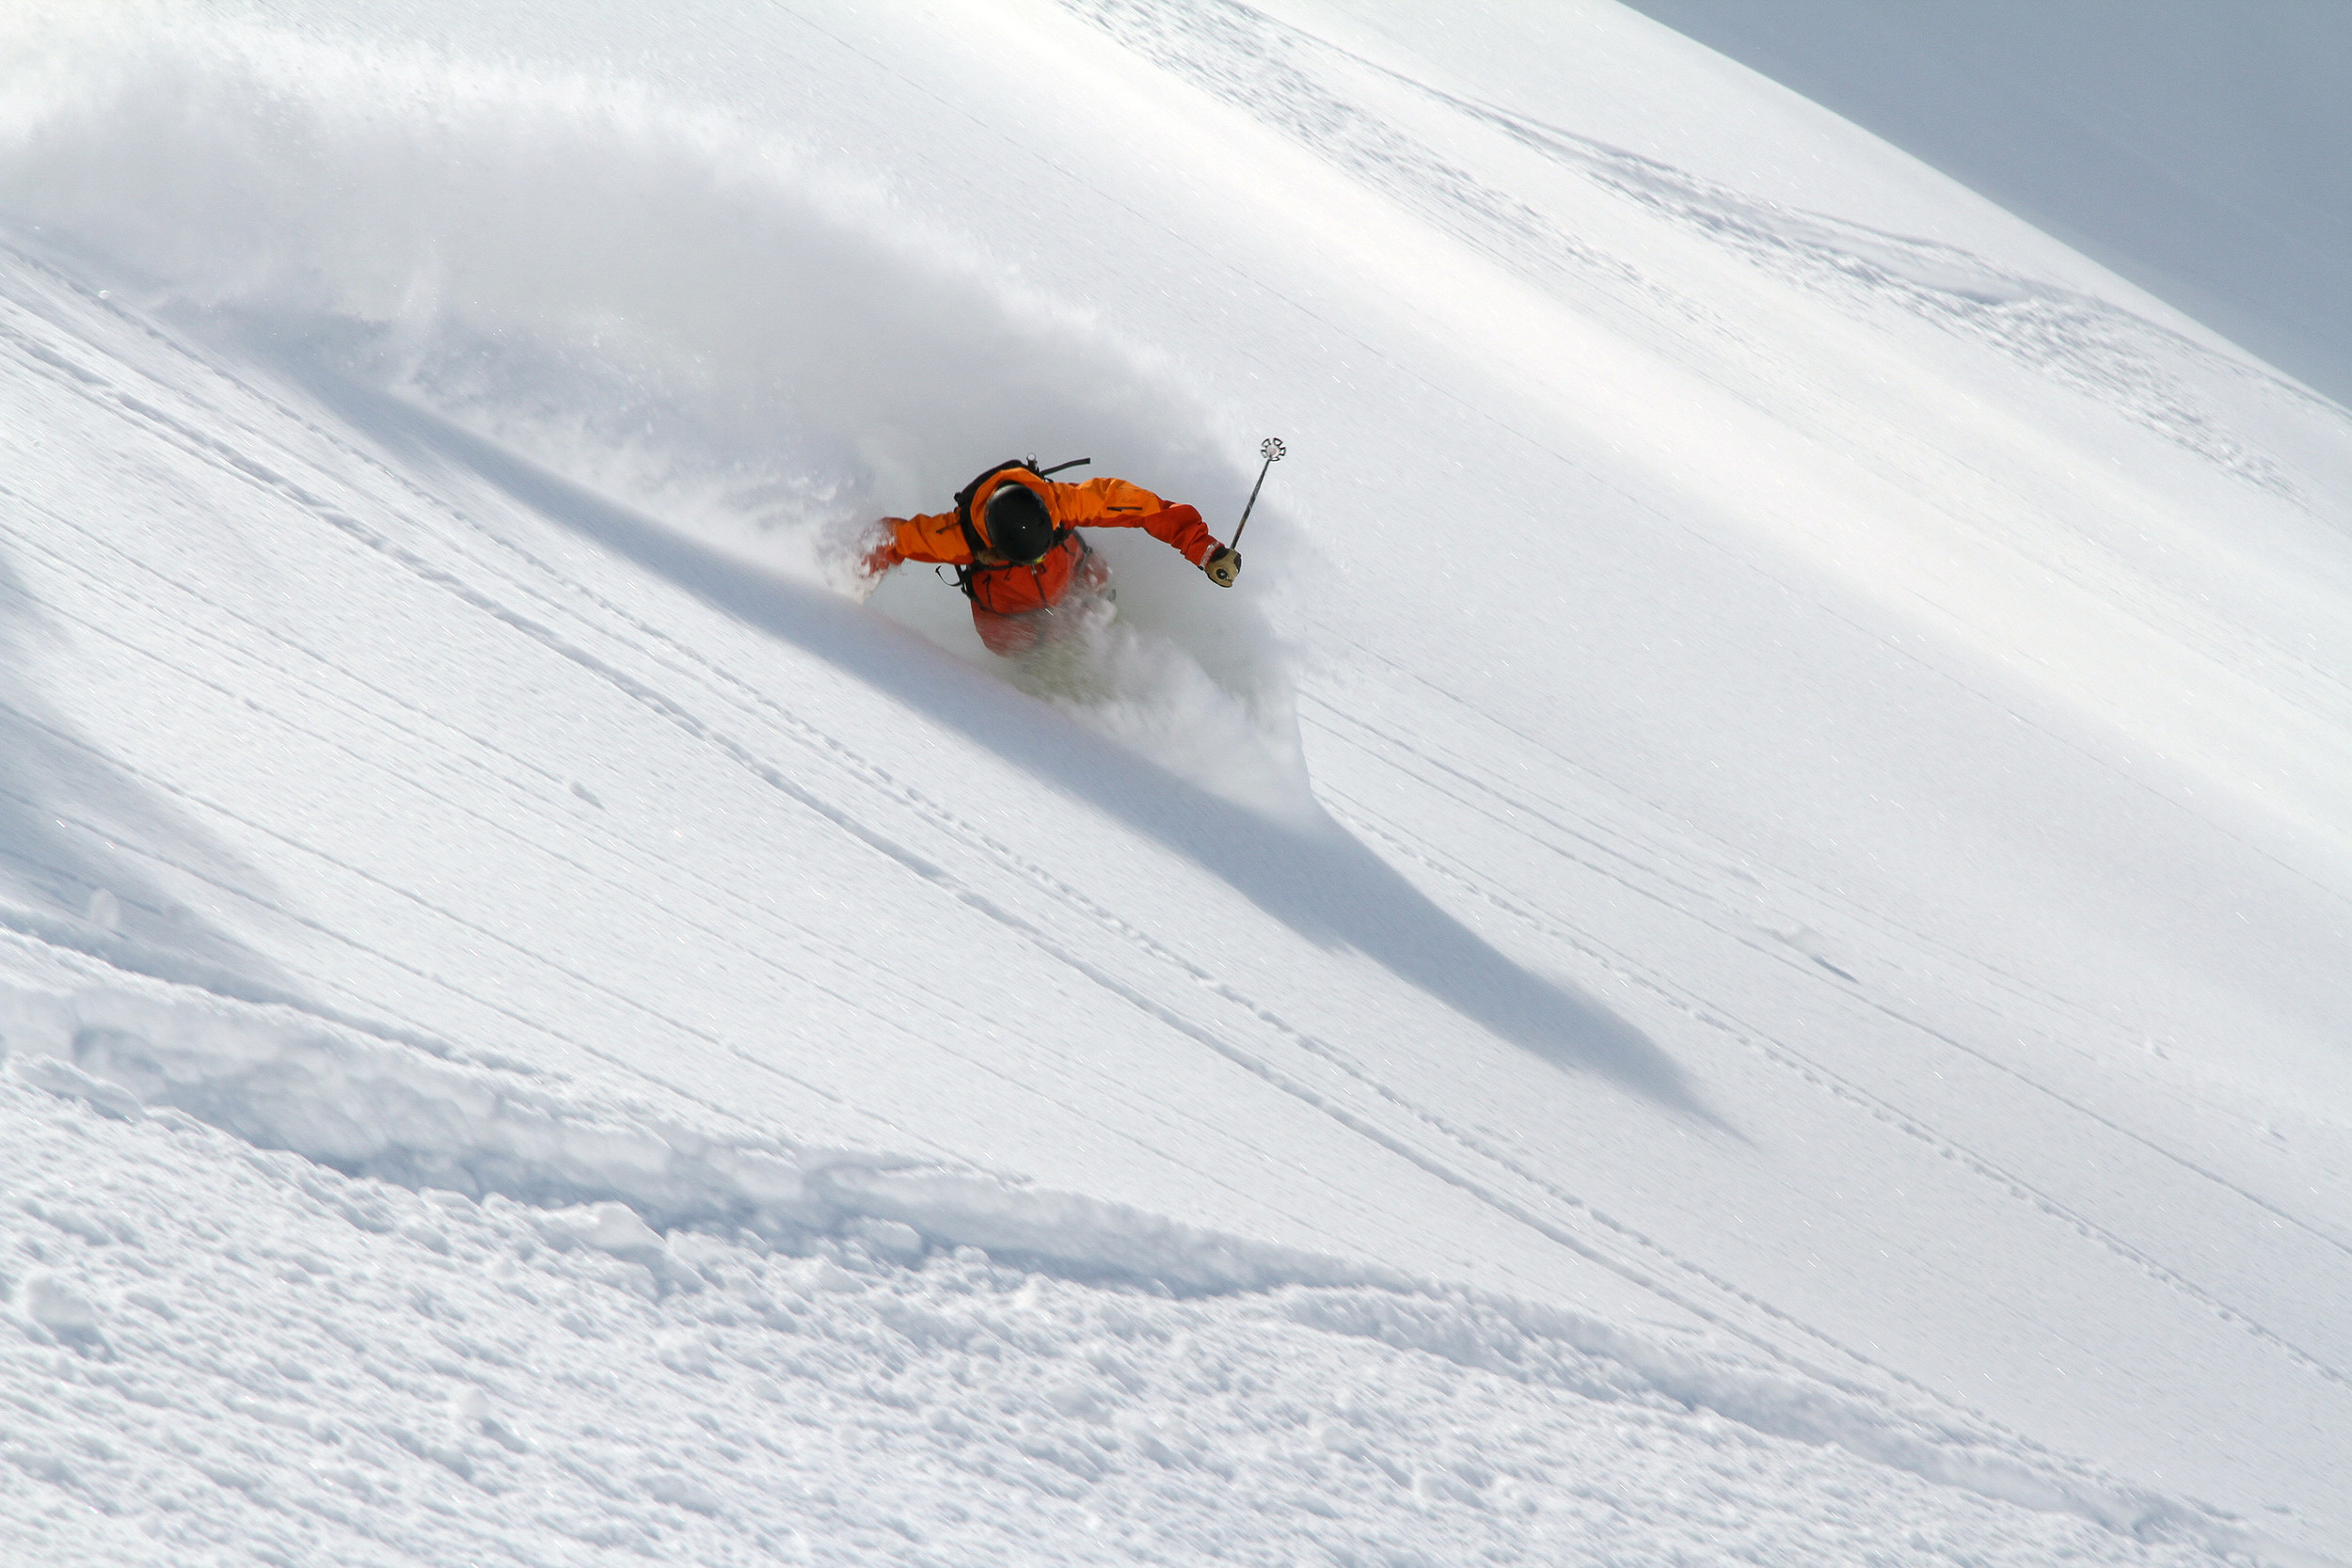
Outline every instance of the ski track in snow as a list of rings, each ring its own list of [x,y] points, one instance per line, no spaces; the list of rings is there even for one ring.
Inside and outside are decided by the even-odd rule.
[[[1645,898],[1658,901],[1777,965],[1812,964],[1856,988],[1857,977],[1784,940],[1769,948],[1717,892],[1674,865],[1674,850],[1653,846],[1638,857],[1622,838],[1614,843],[1568,820],[1575,809],[1549,800],[1533,802],[1446,760],[1382,723],[1311,695],[1307,699],[1325,715],[1316,727],[1336,737],[1353,730],[1374,738],[1383,762],[1542,850],[1574,863]],[[1627,958],[1557,913],[1526,907],[1394,821],[1371,822],[1368,808],[1351,804],[1350,825],[1377,835],[1403,853],[1525,924],[1592,954],[1695,1017],[1701,1003],[1676,990],[1669,977],[1629,968]],[[2053,1019],[2042,1026],[2052,1037],[2105,1030],[2110,1026],[2079,1003],[2000,969],[1876,911],[1861,910],[1788,868],[1775,868],[1773,875],[1800,884],[1807,898],[1915,950],[1922,958],[1963,969]],[[2352,1243],[2045,1084],[2015,1063],[1963,1041],[1859,990],[1857,1003],[1962,1053],[2101,1127],[2135,1143],[2350,1258]],[[1385,663],[1373,650],[1358,649],[1360,657]],[[1571,758],[1553,758],[1565,771],[1575,768]],[[1729,847],[1712,847],[1729,863]],[[2313,1361],[2337,1381],[2343,1374]],[[1391,665],[1398,679],[1413,678]]]
[[[1717,892],[1674,868],[1671,850],[1647,847],[1641,856],[1622,837],[1613,842],[1568,820],[1574,809],[1550,800],[1530,801],[1447,761],[1376,721],[1310,697],[1323,716],[1311,722],[1337,739],[1358,730],[1374,738],[1385,762],[1549,854],[1566,859],[1641,896],[1663,903],[1778,966],[1811,964],[1855,987],[1855,976],[1783,941],[1769,947]],[[1592,932],[1556,913],[1527,905],[1370,807],[1331,793],[1343,819],[1530,927],[1588,954],[1705,1024],[1738,1034],[1742,1027],[1708,1015],[1709,1005],[1676,987],[1669,976],[1643,971]],[[1977,1061],[2106,1131],[2142,1146],[2154,1155],[2349,1258],[2352,1243],[2044,1083],[2019,1067],[1866,992],[1856,991],[1857,1003]],[[1807,898],[1896,940],[1934,963],[1953,965],[2051,1018],[2042,1027],[2050,1039],[2108,1027],[2083,1006],[1873,911],[1847,906],[1836,895],[1783,867],[1773,874],[1800,884]],[[1772,1060],[1797,1069],[1806,1081],[1871,1107],[1884,1102],[1775,1040],[1762,1043],[1740,1037]],[[2023,1189],[1990,1161],[1954,1142],[1951,1148],[2012,1193]],[[2157,1266],[2154,1272],[2235,1322],[2240,1316]],[[2343,1372],[2280,1340],[2294,1356],[2340,1383]],[[2122,1255],[2138,1257],[2128,1244],[2107,1239]]]
[[[2352,1384],[2343,1370],[2311,1353],[1990,1157],[1936,1129],[1932,1121],[1872,1093],[1787,1041],[1661,976],[1634,968],[1624,954],[1555,914],[1521,903],[1464,868],[1434,854],[1423,842],[1340,796],[1332,797],[1342,819],[1505,912],[1531,930],[1594,957],[1705,1026],[1723,1034],[1832,1097],[1933,1148],[2009,1196],[2060,1220],[2086,1238],[2339,1386]],[[1955,1051],[1977,1057],[2073,1112],[2143,1145],[2242,1201],[2345,1253],[2352,1249],[2295,1215],[2095,1115],[2033,1079],[1875,998],[1864,996],[1862,1005]],[[1778,963],[1796,963],[1795,957],[1771,953],[1752,936],[1716,925],[1733,941]],[[1786,1316],[1722,1279],[1708,1279],[1718,1290],[1775,1317]],[[1868,1360],[1805,1324],[1794,1325],[1860,1361]],[[1619,874],[1613,879],[1645,896],[1661,896]],[[1414,748],[1391,734],[1381,738],[1400,752],[1412,754]],[[1592,866],[1590,860],[1536,838],[1535,843]],[[1812,961],[1851,982],[1852,978],[1818,958]],[[1704,1273],[1677,1259],[1681,1267]]]
[[[135,1239],[167,1230],[155,1192],[123,1199],[138,1216],[72,1222],[95,1273],[59,1271],[54,1243],[27,1233],[23,1315],[14,1321],[52,1376],[109,1390],[135,1404],[148,1386],[121,1367],[151,1357],[246,1386],[204,1420],[233,1422],[240,1434],[204,1433],[161,1417],[135,1439],[139,1424],[118,1414],[83,1429],[43,1411],[38,1433],[11,1434],[21,1471],[102,1510],[136,1512],[135,1501],[200,1475],[249,1510],[287,1516],[266,1525],[246,1517],[237,1527],[294,1550],[320,1520],[351,1527],[367,1515],[340,1501],[396,1499],[404,1491],[445,1492],[462,1482],[481,1497],[484,1513],[458,1531],[468,1541],[494,1529],[496,1497],[513,1486],[552,1487],[570,1496],[536,1522],[593,1544],[649,1544],[714,1530],[774,1550],[793,1513],[791,1489],[753,1488],[761,1464],[792,1462],[740,1432],[703,1433],[681,1450],[673,1433],[626,1457],[609,1451],[620,1438],[561,1445],[520,1434],[548,1429],[560,1400],[519,1376],[556,1332],[606,1339],[616,1310],[660,1320],[651,1364],[634,1376],[718,1376],[720,1331],[747,1322],[739,1305],[711,1319],[694,1305],[710,1295],[709,1280],[754,1280],[755,1301],[777,1292],[829,1303],[835,1296],[890,1293],[935,1315],[942,1296],[1070,1292],[1068,1312],[1202,1313],[1234,1346],[1228,1354],[1268,1376],[1268,1358],[1289,1353],[1265,1341],[1304,1330],[1369,1338],[1476,1370],[1524,1375],[1530,1362],[1548,1368],[1528,1386],[1629,1397],[1618,1386],[1698,1425],[1728,1419],[1748,1433],[1734,1446],[1865,1456],[1942,1488],[2094,1522],[2107,1531],[2153,1532],[2215,1544],[2235,1539],[2234,1527],[2194,1509],[2120,1488],[1941,1401],[1822,1333],[1610,1217],[1380,1079],[1362,1064],[957,815],[761,689],[455,509],[250,383],[226,384],[344,461],[375,474],[417,510],[403,521],[420,543],[403,545],[290,476],[281,458],[246,451],[191,422],[195,416],[235,426],[217,406],[170,413],[164,404],[195,395],[187,387],[133,392],[92,365],[40,347],[22,325],[11,324],[10,343],[60,389],[133,422],[189,458],[290,501],[358,547],[580,667],[895,864],[936,886],[1127,1005],[1194,1039],[1314,1110],[1664,1299],[1681,1304],[1772,1359],[1750,1369],[1724,1351],[1692,1354],[1504,1301],[1482,1300],[1402,1279],[1371,1284],[1360,1267],[1201,1235],[1082,1200],[940,1164],[917,1138],[902,1136],[898,1151],[827,1157],[743,1134],[720,1135],[643,1119],[644,1110],[569,1106],[544,1075],[516,1074],[441,1043],[439,1054],[408,1056],[437,1041],[404,1027],[356,1036],[334,1015],[240,995],[232,981],[199,1004],[168,997],[208,978],[103,933],[86,933],[61,999],[40,985],[10,987],[9,1072],[22,1092],[43,1091],[77,1108],[26,1118],[87,1128],[104,1122],[112,1138],[166,1137],[187,1144],[225,1130],[262,1148],[293,1152],[250,1167],[281,1190],[264,1211],[322,1207],[362,1231],[512,1272],[504,1300],[450,1308],[435,1285],[406,1304],[423,1323],[464,1322],[468,1312],[502,1323],[498,1336],[448,1334],[407,1323],[450,1353],[438,1361],[412,1347],[448,1386],[390,1373],[360,1347],[343,1346],[390,1404],[405,1408],[363,1421],[308,1411],[311,1364],[335,1343],[326,1322],[294,1307],[253,1307],[271,1316],[266,1338],[278,1345],[291,1337],[311,1349],[299,1359],[307,1380],[270,1357],[232,1368],[222,1352],[173,1341],[170,1296],[130,1286],[146,1272]],[[1207,994],[1241,1036],[1207,1028],[1074,950],[932,861],[868,827],[857,813],[694,712],[672,684],[680,679],[739,719],[787,736],[865,798],[883,798],[1168,977],[1167,983]],[[1283,1417],[1285,1426],[1323,1421],[1322,1449],[1405,1488],[1423,1512],[1434,1503],[1472,1510],[1502,1550],[1532,1550],[1566,1526],[1540,1501],[1530,1505],[1527,1478],[1548,1476],[1560,1458],[1407,1465],[1358,1430],[1326,1387],[1324,1402]],[[199,668],[149,650],[114,626],[180,622],[128,585],[147,579],[158,594],[203,597],[69,519],[50,514],[38,535],[10,528],[11,547],[41,557],[53,569],[79,576],[109,618],[75,614],[49,603],[37,609],[78,632],[161,659],[180,677],[256,706]],[[1102,1491],[1134,1458],[1197,1451],[1217,1457],[1183,1461],[1242,1473],[1234,1434],[1168,1449],[1155,1424],[1172,1418],[1130,1393],[1103,1408],[1134,1406],[1122,1418],[1108,1418],[1104,1452],[1064,1451],[1059,1440],[999,1432],[986,1475],[1048,1476],[1065,1497],[1113,1518],[1121,1507]],[[340,683],[389,701],[349,712],[370,724],[401,713],[405,739],[444,722],[405,700],[392,699],[365,675],[218,602],[205,608],[246,635],[221,642],[208,628],[210,668],[223,672],[276,649],[275,673],[300,680],[324,705]],[[337,867],[532,964],[544,956],[403,885],[336,861],[301,838],[116,762],[140,783],[207,816],[234,823]],[[875,1519],[898,1519],[909,1551],[916,1538],[969,1521],[938,1516],[962,1506],[951,1486],[914,1487],[888,1502],[866,1495],[823,1548],[874,1551]],[[229,883],[152,845],[118,846],[396,968],[406,960],[270,900],[248,883]],[[988,1420],[938,1393],[893,1400],[864,1386],[827,1396],[881,1400],[884,1408],[921,1409],[928,1424],[914,1429],[946,1434],[946,1457],[1005,1425],[1001,1397]],[[1582,1497],[1578,1525],[1669,1553],[1677,1527],[1651,1503],[1629,1524],[1624,1497]],[[1836,1356],[1851,1370],[1830,1375],[1690,1295],[1693,1288],[1743,1317],[1755,1309]],[[608,1295],[582,1317],[518,1310],[552,1272],[577,1295],[582,1259],[600,1259],[589,1270]],[[505,780],[542,800],[569,794],[558,776],[492,739],[461,730],[476,758],[493,758],[512,769]],[[727,1127],[733,1118],[675,1084],[570,1037],[572,1045]],[[1626,1423],[1603,1405],[1578,1419],[1579,1465],[1592,1463],[1590,1425],[1619,1446],[1639,1445],[1647,1422]],[[2050,1546],[2046,1532],[2074,1526],[2002,1526],[1975,1547],[2028,1560]],[[433,974],[433,983],[536,1033],[545,1022]],[[682,1475],[681,1457],[714,1443],[739,1466],[721,1484],[707,1470]],[[1410,1423],[1384,1409],[1373,1424],[1399,1455],[1413,1449]],[[279,1222],[303,1232],[299,1258],[337,1255],[315,1234],[316,1213]],[[665,911],[682,927],[711,942],[740,942],[675,905]],[[22,920],[18,963],[40,969],[43,931]],[[1090,1279],[1209,1293],[1190,1307]],[[1159,1324],[1114,1338],[1160,1341],[1213,1331]],[[474,816],[487,832],[515,832],[511,824],[437,795],[439,809]],[[54,1229],[54,1214],[82,1212],[32,1199],[24,1213]],[[1759,1543],[1796,1526],[1751,1517],[1743,1528]],[[359,1264],[293,1265],[299,1285]],[[163,974],[150,981],[104,966],[145,958]],[[710,1042],[766,1073],[778,1065],[713,1037]],[[1334,1092],[1275,1064],[1281,1054],[1339,1086]],[[746,1352],[743,1365],[773,1378],[772,1351]],[[336,747],[333,737],[263,706],[254,709]],[[1349,1521],[1327,1494],[1304,1517]],[[235,1463],[172,1458],[172,1450],[231,1451]],[[607,990],[595,976],[557,965],[566,983]],[[400,1550],[440,1550],[431,1526]],[[1275,1389],[1260,1389],[1250,1408],[1287,1408]],[[85,1323],[57,1303],[103,1301]],[[293,1446],[331,1451],[334,1463],[291,1457]],[[1805,1548],[1831,1556],[1849,1548],[1832,1536]],[[110,562],[102,577],[64,544]],[[1078,1407],[1102,1393],[1041,1396]],[[1454,1540],[1461,1521],[1437,1521],[1438,1539]],[[981,1243],[1014,1260],[1014,1269],[987,1262]],[[55,1537],[59,1560],[72,1560],[73,1537]],[[656,1015],[665,1026],[693,1036],[689,1020]],[[202,1143],[234,1180],[239,1164]],[[931,1523],[909,1525],[918,1493]],[[275,1260],[286,1243],[254,1243],[255,1252]],[[867,1319],[835,1337],[882,1332]],[[220,370],[186,361],[199,378],[220,378]],[[594,653],[581,639],[615,643],[612,654]],[[294,1434],[262,1443],[250,1427]],[[1853,1541],[1873,1540],[1885,1527],[1856,1528]],[[597,1419],[610,1419],[609,1392],[599,1394]],[[799,943],[819,934],[801,926],[789,933]],[[1899,1402],[1927,1397],[1929,1404],[1906,1413]],[[475,1362],[503,1368],[508,1376],[483,1373]],[[297,983],[325,984],[323,975],[294,974]],[[533,843],[540,853],[564,853],[552,843]]]
[[[1720,1034],[1834,1101],[1920,1142],[2008,1197],[2047,1215],[2228,1323],[2339,1387],[2352,1382],[2344,1370],[2067,1201],[2003,1160],[1938,1127],[1935,1118],[1871,1089],[1785,1037],[1740,1015],[1722,997],[1706,997],[1636,959],[1581,922],[1502,887],[1382,811],[1327,787],[1326,799],[1342,821],[1503,914],[1539,939],[1583,953],[1708,1030]],[[2037,1079],[2031,1072],[1890,1003],[1821,958],[1764,939],[1719,895],[1674,869],[1669,854],[1631,854],[1623,834],[1609,843],[1564,819],[1574,808],[1532,801],[1442,760],[1389,725],[1312,698],[1310,723],[1349,745],[1359,734],[1377,743],[1367,750],[1428,789],[1465,806],[1535,850],[1562,857],[1646,900],[1655,901],[1777,967],[1817,966],[1843,981],[1852,1004],[2011,1080],[2103,1132],[2133,1142],[2178,1171],[2246,1206],[2242,1225],[2284,1224],[2339,1255],[2352,1256],[2352,1245],[2307,1219]],[[1995,972],[1988,977],[2049,1019],[2041,1027],[2051,1041],[2107,1027],[2077,1005]],[[1724,1293],[1867,1365],[1868,1358],[1691,1263],[1674,1260]],[[1932,951],[1931,940],[1908,930],[1897,932],[1906,945]],[[1970,963],[1963,955],[1938,953],[1937,961]],[[1837,900],[1812,888],[1808,895],[1834,906]]]

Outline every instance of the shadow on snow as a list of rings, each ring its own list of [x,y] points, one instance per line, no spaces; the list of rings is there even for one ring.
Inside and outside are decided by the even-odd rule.
[[[32,639],[62,635],[43,618],[39,601],[4,559],[0,559],[0,922],[43,942],[89,954],[118,966],[251,1001],[284,1001],[284,976],[256,953],[169,895],[146,867],[160,863],[216,888],[230,899],[273,902],[267,885],[151,785],[83,739],[44,700],[29,679]]]
[[[1679,1069],[1642,1030],[1574,990],[1527,973],[1431,901],[1330,818],[1308,830],[1283,825],[1229,802],[1103,738],[839,596],[790,582],[685,539],[416,405],[309,365],[280,363],[353,423],[397,450],[473,474],[540,515],[654,573],[720,611],[803,650],[1106,813],[1213,873],[1299,935],[1326,947],[1350,946],[1488,1030],[1562,1069],[1590,1071],[1684,1116],[1730,1130],[1697,1100]]]

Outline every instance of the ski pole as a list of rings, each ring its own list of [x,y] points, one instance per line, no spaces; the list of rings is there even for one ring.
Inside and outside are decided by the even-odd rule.
[[[1236,547],[1243,530],[1246,526],[1267,472],[1273,463],[1287,455],[1284,444],[1279,438],[1270,437],[1261,443],[1260,451],[1264,461],[1228,548]]]

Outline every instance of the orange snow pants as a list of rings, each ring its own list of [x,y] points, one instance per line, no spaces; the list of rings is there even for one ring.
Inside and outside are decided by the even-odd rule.
[[[1107,593],[1111,576],[1107,562],[1074,531],[1038,563],[990,568],[974,573],[972,579],[972,611],[975,626],[984,644],[999,657],[1015,657],[1061,639],[1079,625],[1087,602]]]

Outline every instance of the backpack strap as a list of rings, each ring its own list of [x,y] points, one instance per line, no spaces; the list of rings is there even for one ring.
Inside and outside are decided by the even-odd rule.
[[[1004,461],[982,471],[954,495],[957,522],[966,545],[977,559],[985,546],[972,515],[972,503],[979,489],[991,479],[1009,470],[1025,471],[1041,478],[1073,467],[1090,465],[1090,458],[1073,459],[1041,469],[1033,454],[1024,459]],[[991,569],[978,566],[977,560],[973,563],[955,566],[957,586],[968,599],[974,596],[970,579],[977,570]],[[1064,542],[1073,531],[1067,525],[1057,526],[1050,550]]]

